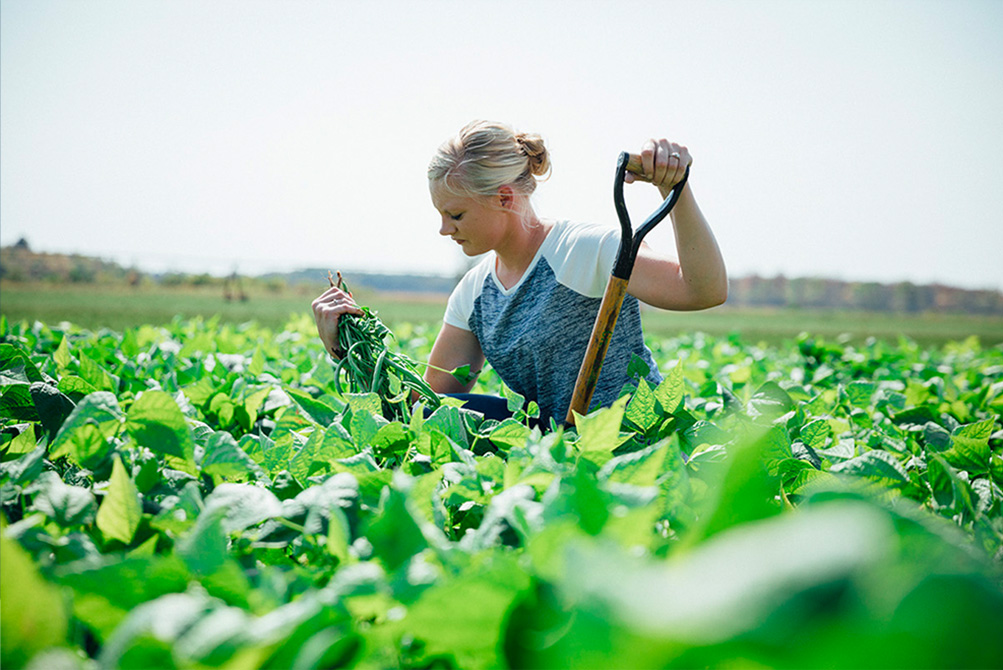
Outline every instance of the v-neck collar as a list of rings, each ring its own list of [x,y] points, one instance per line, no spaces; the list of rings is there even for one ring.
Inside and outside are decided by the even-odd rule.
[[[496,253],[490,265],[490,274],[496,287],[503,295],[508,296],[514,294],[525,282],[535,269],[542,255],[547,244],[557,225],[556,222],[551,222],[550,228],[544,238],[541,242],[533,258],[516,283],[511,288],[505,288],[498,276],[497,271],[498,258]]]

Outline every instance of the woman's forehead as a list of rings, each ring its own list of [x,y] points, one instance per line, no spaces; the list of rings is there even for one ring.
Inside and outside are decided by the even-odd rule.
[[[433,204],[439,211],[451,211],[455,209],[468,207],[472,202],[471,198],[453,193],[440,182],[435,182],[430,184],[430,191]]]

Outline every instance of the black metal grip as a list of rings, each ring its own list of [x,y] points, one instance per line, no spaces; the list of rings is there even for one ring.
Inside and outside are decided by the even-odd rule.
[[[614,203],[621,227],[621,239],[616,261],[611,274],[619,279],[629,279],[643,238],[660,222],[669,214],[677,202],[688,179],[690,169],[688,165],[681,181],[677,183],[656,211],[649,216],[636,232],[632,228],[630,218],[624,200],[623,192],[624,182],[629,156],[628,152],[622,152],[619,157],[614,185]]]

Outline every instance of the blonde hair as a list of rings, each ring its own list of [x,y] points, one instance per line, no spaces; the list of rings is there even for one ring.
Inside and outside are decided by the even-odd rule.
[[[517,132],[508,124],[479,120],[468,124],[439,147],[428,168],[428,180],[440,184],[455,195],[487,197],[495,195],[502,186],[509,185],[517,195],[529,196],[535,191],[538,176],[545,178],[551,170],[549,154],[542,137],[536,134]]]

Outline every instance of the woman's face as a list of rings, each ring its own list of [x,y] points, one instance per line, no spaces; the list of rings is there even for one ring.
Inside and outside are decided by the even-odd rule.
[[[466,255],[475,256],[496,248],[504,233],[504,211],[497,207],[493,207],[490,199],[459,196],[449,192],[437,183],[433,183],[430,188],[433,204],[441,216],[440,235],[447,236],[459,244]]]

